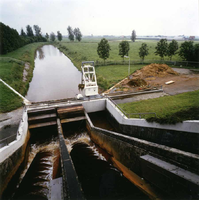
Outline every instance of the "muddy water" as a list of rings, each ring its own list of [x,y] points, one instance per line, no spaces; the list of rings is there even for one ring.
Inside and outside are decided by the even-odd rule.
[[[78,177],[83,189],[84,193],[86,199],[148,199],[144,194],[139,191],[136,187],[125,178],[119,170],[114,167],[110,161],[110,155],[106,155],[99,147],[92,142],[86,130],[85,123],[83,122],[76,122],[69,124],[63,124],[63,128],[65,143],[73,161]],[[24,169],[20,173],[19,179],[14,181],[17,183],[12,191],[8,188],[8,193],[5,199],[48,199],[50,187],[50,181],[54,179],[62,176],[61,169],[59,149],[59,143],[56,128],[58,127],[54,126],[50,128],[42,128],[31,130],[30,149],[28,157],[28,161]]]
[[[26,98],[31,101],[34,102],[60,99],[73,97],[80,92],[78,90],[78,85],[81,81],[81,73],[66,56],[55,47],[51,45],[46,45],[36,51],[35,66],[33,73],[33,76]]]

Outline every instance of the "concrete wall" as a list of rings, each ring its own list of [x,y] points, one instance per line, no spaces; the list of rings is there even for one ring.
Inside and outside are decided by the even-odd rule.
[[[95,100],[82,102],[82,104],[84,108],[87,113],[100,111],[105,110],[106,106],[106,99],[98,99],[100,100]]]
[[[152,123],[147,122],[145,119],[140,119],[132,118],[128,119],[112,102],[108,99],[106,101],[106,107],[107,109],[114,117],[120,124],[130,125],[143,127],[154,128],[171,130],[188,132],[197,133],[199,134],[199,120],[185,121],[183,123],[179,123],[174,125],[162,125],[154,122]]]
[[[0,195],[1,197],[2,193],[7,186],[12,177],[16,172],[21,163],[23,162],[26,150],[27,145],[29,140],[30,135],[28,129],[27,114],[27,110],[24,109],[23,115],[19,127],[16,140],[12,142],[8,145],[0,149],[0,169],[1,173],[0,182]]]
[[[184,121],[183,123],[179,123],[175,125],[163,125],[156,123],[150,123],[143,119],[128,119],[111,101],[107,100],[106,103],[106,107],[109,113],[110,113],[108,119],[111,124],[118,129],[124,134],[127,135],[153,142],[160,144],[167,145],[167,146],[176,148],[181,150],[186,151],[197,154],[199,153],[199,120],[191,121]]]
[[[182,151],[162,145],[132,137],[110,131],[105,130],[97,127],[94,127],[87,114],[87,128],[92,140],[102,148],[106,150],[115,159],[124,165],[125,167],[134,172],[139,176],[144,177],[143,173],[142,168],[141,156],[146,155],[151,155],[163,161],[174,164],[176,168],[180,167],[186,169],[189,174],[192,174],[192,177],[199,175],[199,156],[194,154]],[[193,187],[188,184],[189,180],[184,179],[183,177],[183,181],[187,183],[188,187],[185,186],[183,189],[184,194],[189,197],[189,195],[195,194],[198,187],[199,189],[198,183],[193,183]],[[168,174],[169,179],[171,184],[172,182],[172,190],[176,190],[175,186],[179,179],[178,174],[175,178],[170,174]],[[152,176],[157,179],[160,173],[154,170]],[[162,191],[168,192],[164,187],[159,188],[164,190]],[[174,195],[180,195],[179,194]]]

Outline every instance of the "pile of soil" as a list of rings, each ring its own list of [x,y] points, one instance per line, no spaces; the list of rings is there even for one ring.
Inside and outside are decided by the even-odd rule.
[[[133,74],[134,77],[138,77],[142,79],[144,78],[151,77],[164,77],[170,74],[174,75],[178,75],[178,73],[174,71],[174,70],[167,65],[165,64],[157,64],[153,63],[153,64],[148,65],[139,70],[138,70],[134,73]]]
[[[131,79],[128,83],[128,85],[132,87],[132,86],[135,87],[146,86],[147,84],[148,83],[144,80],[139,78],[135,78]]]

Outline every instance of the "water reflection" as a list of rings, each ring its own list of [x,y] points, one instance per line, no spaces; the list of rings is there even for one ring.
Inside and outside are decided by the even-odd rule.
[[[41,60],[43,60],[45,56],[43,51],[42,48],[39,48],[37,52],[38,52],[39,58]]]
[[[37,56],[35,59],[35,68],[33,72],[33,78],[30,85],[26,98],[33,102],[61,99],[73,97],[77,94],[80,93],[78,89],[78,85],[81,81],[81,72],[77,70],[77,69],[69,59],[55,47],[51,45],[44,45],[41,49],[37,51]],[[40,58],[41,55],[42,61]]]

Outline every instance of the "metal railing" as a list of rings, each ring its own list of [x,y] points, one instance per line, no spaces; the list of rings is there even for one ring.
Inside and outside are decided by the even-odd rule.
[[[117,104],[109,97],[107,97],[115,106],[116,107],[127,117],[130,118],[131,115],[139,115],[140,120],[142,117],[142,115],[150,115],[148,114],[152,115],[155,115],[156,118],[157,116],[155,112],[140,113],[127,113]]]

